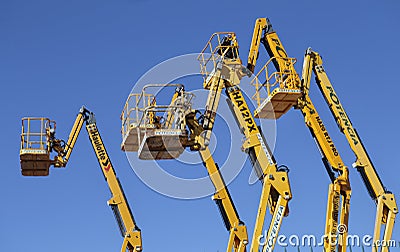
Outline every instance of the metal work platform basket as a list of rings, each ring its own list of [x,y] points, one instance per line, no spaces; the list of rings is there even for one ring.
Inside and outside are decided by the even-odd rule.
[[[251,81],[251,85],[255,87],[256,91],[252,98],[256,101],[258,106],[254,112],[254,116],[257,118],[278,119],[292,107],[297,104],[297,102],[301,95],[301,91],[299,87],[300,83],[299,77],[295,71],[294,66],[296,59],[290,58],[272,57],[255,76]],[[279,71],[268,69],[278,65],[284,65],[286,68]],[[280,64],[276,63],[280,61]]]
[[[129,152],[137,152],[140,159],[150,160],[151,159],[174,159],[180,156],[186,148],[189,136],[186,127],[185,116],[191,109],[191,101],[193,94],[183,91],[182,85],[178,84],[149,84],[145,86],[140,94],[131,94],[128,98],[121,115],[122,125],[121,131],[122,135],[122,139],[121,150]],[[176,90],[172,99],[168,105],[163,105],[157,104],[155,95],[146,93],[146,89],[153,88],[167,88],[175,86]]]
[[[235,33],[231,32],[219,32],[213,34],[197,58],[200,63],[200,72],[203,77],[203,85],[205,89],[210,89],[212,82],[221,79],[228,81],[233,85],[239,84],[241,78],[243,74],[243,68],[242,63],[239,57],[238,45]]]
[[[50,154],[49,137],[49,133],[48,131],[51,123],[54,123],[47,118],[39,118],[27,117],[22,119],[22,129],[21,138],[20,157],[21,171],[23,176],[45,176],[49,175],[49,170],[51,163]]]

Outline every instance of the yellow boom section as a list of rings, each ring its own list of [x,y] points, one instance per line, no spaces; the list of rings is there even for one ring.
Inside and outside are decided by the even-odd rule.
[[[268,98],[260,99],[260,90],[257,86],[255,96],[260,106],[256,109],[257,115],[271,115],[264,111],[284,103],[289,103],[296,108],[301,110],[306,122],[321,152],[324,164],[332,181],[329,190],[326,229],[325,233],[330,237],[329,233],[337,224],[337,214],[331,215],[332,209],[338,209],[338,195],[342,196],[341,202],[340,223],[347,225],[349,212],[350,188],[348,177],[348,170],[342,161],[335,146],[332,141],[309,96],[310,82],[312,71],[315,74],[318,86],[324,97],[335,119],[340,130],[345,136],[356,156],[356,161],[353,165],[360,173],[370,195],[377,202],[377,209],[374,236],[374,245],[379,240],[384,242],[390,240],[393,228],[395,216],[398,211],[394,195],[385,189],[357,133],[344,110],[322,65],[322,60],[318,53],[308,50],[304,58],[301,82],[299,77],[289,78],[295,70],[289,60],[281,59],[288,56],[280,40],[267,19],[257,19],[255,29],[261,29],[258,23],[266,23],[268,28],[258,32],[263,34],[260,38],[279,74],[278,80],[280,87],[289,90],[301,90],[301,96],[295,101],[288,99],[274,99],[280,92],[268,90]],[[249,54],[248,62],[253,64],[253,68],[248,68],[253,71],[255,63],[254,57],[255,52],[258,48],[253,40],[259,37],[254,36]],[[347,230],[339,236],[338,251],[346,251],[346,242]],[[329,241],[335,241],[335,239],[325,239],[325,248],[331,251],[335,251],[336,246],[329,245]],[[380,251],[387,252],[389,247],[382,246]],[[382,224],[386,224],[383,235],[381,235]],[[378,247],[373,247],[374,252],[378,251]],[[334,172],[339,173],[335,178]],[[278,118],[284,113],[280,113],[277,117]],[[256,84],[263,82],[257,80]],[[267,89],[271,86],[264,85]],[[271,118],[267,116],[259,118]]]
[[[326,217],[324,247],[326,251],[335,251],[337,246],[339,251],[346,251],[347,229],[343,232],[338,232],[338,228],[339,224],[347,227],[349,215],[351,190],[348,174],[348,169],[343,162],[336,147],[309,96],[309,86],[305,83],[309,82],[309,76],[306,74],[310,72],[308,64],[304,63],[303,68],[303,79],[301,80],[294,67],[295,59],[289,58],[277,34],[272,28],[272,26],[268,19],[264,18],[257,19],[255,29],[263,29],[258,31],[254,31],[254,34],[259,33],[263,35],[257,37],[253,36],[248,59],[249,65],[255,65],[254,55],[256,50],[259,48],[255,39],[260,39],[270,57],[266,64],[255,76],[252,83],[256,88],[256,92],[253,98],[257,100],[258,106],[255,111],[255,116],[261,118],[274,119],[278,119],[292,107],[300,109],[304,118],[304,121],[316,143],[321,154],[322,160],[332,183],[329,187]],[[263,98],[261,94],[262,88],[266,89],[267,97]],[[270,62],[276,70],[269,69]],[[254,67],[248,70],[254,71]]]
[[[95,122],[93,119],[87,122],[86,127],[89,137],[104,176],[107,182],[112,195],[112,198],[108,201],[108,205],[111,206],[113,211],[122,235],[124,238],[123,246],[121,251],[125,251],[126,248],[130,251],[142,251],[141,231],[136,225],[130,208],[127,201],[122,187],[117,177],[114,169],[106,150]]]
[[[385,241],[389,241],[391,237],[396,215],[398,213],[398,209],[394,194],[387,191],[379,177],[375,168],[356,130],[353,126],[338,97],[334,90],[330,81],[322,64],[322,59],[319,54],[309,49],[306,55],[306,60],[311,61],[312,68],[316,78],[316,82],[325,99],[340,130],[345,136],[356,157],[356,161],[353,165],[360,173],[370,195],[377,202],[377,210],[375,223],[374,242],[381,240],[385,245]],[[382,224],[386,224],[384,230],[383,237],[381,237],[381,228]],[[381,252],[387,252],[389,247],[382,246]],[[374,251],[379,250],[375,246]]]
[[[128,252],[142,251],[142,245],[141,232],[135,222],[131,211],[123,190],[107,152],[96,125],[96,121],[93,113],[82,107],[75,120],[67,142],[55,138],[55,122],[45,118],[23,118],[23,126],[21,138],[21,149],[20,154],[22,175],[27,176],[45,176],[49,175],[49,168],[52,164],[55,167],[65,167],[69,159],[83,125],[86,121],[86,127],[89,137],[102,171],[111,192],[112,198],[108,202],[112,209],[116,218],[119,228],[124,239],[121,252],[130,251]],[[32,132],[31,126],[33,121],[39,122],[39,126],[36,132]],[[57,153],[52,160],[49,154],[53,151]]]
[[[286,169],[278,169],[271,151],[270,151],[266,142],[255,121],[240,89],[239,85],[241,78],[249,73],[246,68],[242,66],[238,53],[238,45],[235,34],[231,32],[214,33],[198,57],[204,81],[203,87],[210,90],[206,106],[206,111],[204,117],[203,127],[206,131],[205,136],[205,145],[208,144],[210,134],[213,127],[222,90],[225,89],[228,99],[228,103],[241,131],[244,135],[245,139],[242,150],[249,154],[251,160],[254,168],[259,178],[263,185],[255,227],[250,250],[252,252],[258,252],[267,209],[269,207],[272,216],[267,235],[268,236],[263,238],[267,241],[263,246],[263,251],[272,251],[275,245],[283,218],[288,214],[287,204],[292,197]]]

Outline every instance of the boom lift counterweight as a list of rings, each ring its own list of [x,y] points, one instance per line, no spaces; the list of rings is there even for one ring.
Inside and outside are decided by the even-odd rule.
[[[21,148],[20,152],[21,170],[24,176],[48,176],[50,166],[59,167],[65,167],[67,164],[79,134],[82,128],[84,123],[86,123],[86,128],[92,145],[104,176],[112,195],[111,199],[107,202],[113,211],[122,236],[124,237],[121,252],[128,250],[129,252],[142,251],[142,244],[141,231],[136,224],[122,187],[114,169],[98,130],[94,114],[82,106],[77,116],[67,142],[60,139],[55,138],[55,122],[45,118],[23,118],[23,129],[21,137]],[[32,121],[40,122],[37,129],[31,128]],[[53,159],[50,156],[51,151],[56,153]]]

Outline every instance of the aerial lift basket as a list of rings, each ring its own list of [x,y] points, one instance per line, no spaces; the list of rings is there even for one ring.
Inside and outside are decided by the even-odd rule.
[[[251,81],[251,84],[255,87],[256,93],[251,97],[256,101],[258,106],[254,112],[254,116],[257,118],[278,119],[292,107],[297,104],[298,99],[301,95],[301,91],[299,87],[299,77],[295,71],[294,66],[296,59],[292,58],[272,57],[255,76]],[[285,65],[285,69],[281,71],[276,71],[273,65],[277,66],[279,61],[283,65]],[[270,71],[271,66],[274,70]]]
[[[52,162],[50,158],[49,133],[51,124],[55,126],[54,122],[46,118],[26,117],[22,119],[22,129],[21,138],[20,157],[21,171],[23,176],[45,176],[49,175],[49,168]]]
[[[122,139],[121,150],[129,152],[137,152],[139,148],[140,144],[140,139],[143,139],[145,130],[147,128],[155,127],[155,124],[139,125],[138,123],[139,119],[142,115],[145,108],[150,106],[155,99],[153,95],[140,93],[140,94],[135,93],[131,93],[128,98],[126,102],[123,110],[121,114],[121,119],[122,125],[121,129]]]
[[[231,83],[238,83],[240,79],[238,72],[243,70],[240,58],[239,59],[238,45],[235,33],[231,32],[217,32],[212,35],[197,58],[200,63],[200,72],[203,77],[203,87],[206,89],[210,89],[214,80],[220,78],[228,81]]]
[[[184,91],[175,91],[174,97],[171,103],[167,105],[159,105],[156,101],[156,96],[146,93],[146,89],[151,87],[156,88],[174,87],[178,89],[184,86],[177,84],[149,84],[145,86],[140,94],[131,94],[128,98],[121,115],[122,125],[121,134],[122,132],[122,139],[121,150],[128,152],[137,152],[140,159],[148,160],[157,159],[174,159],[180,156],[183,152],[187,144],[189,136],[186,127],[185,116],[191,109],[191,104],[192,94]]]

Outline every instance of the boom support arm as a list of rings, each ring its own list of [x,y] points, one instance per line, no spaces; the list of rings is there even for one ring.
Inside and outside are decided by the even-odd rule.
[[[226,228],[230,232],[230,236],[227,249],[227,252],[235,251],[240,252],[246,252],[246,245],[248,244],[248,240],[247,229],[245,225],[239,218],[239,216],[232,200],[230,194],[221,174],[218,166],[214,161],[211,155],[209,148],[205,147],[204,149],[199,150],[200,155],[207,170],[209,174],[216,191],[212,198],[216,203],[218,207]]]
[[[82,107],[76,118],[67,142],[64,147],[59,144],[63,141],[55,138],[53,134],[51,138],[50,143],[53,149],[57,151],[58,154],[55,158],[54,166],[59,167],[65,167],[69,159],[79,134],[84,123],[86,123],[86,129],[91,143],[105,179],[111,192],[112,196],[108,203],[113,211],[121,233],[124,239],[121,252],[128,250],[129,252],[142,251],[142,246],[141,231],[135,223],[132,213],[122,187],[109,157],[97,127],[94,114],[85,108]]]
[[[277,167],[273,156],[265,140],[252,115],[241,91],[239,85],[241,78],[249,73],[242,65],[237,53],[235,57],[229,57],[224,54],[216,55],[214,49],[211,50],[211,56],[206,56],[205,51],[209,48],[214,48],[210,42],[216,34],[224,34],[232,39],[228,49],[237,52],[238,48],[235,33],[215,33],[205,47],[199,57],[201,64],[204,77],[204,88],[210,90],[206,106],[206,110],[211,110],[210,112],[206,111],[204,121],[205,122],[214,122],[222,90],[225,89],[228,99],[228,104],[245,139],[242,150],[248,154],[259,179],[263,185],[250,251],[253,252],[258,252],[260,245],[263,245],[263,251],[272,251],[275,245],[283,218],[288,214],[288,210],[287,205],[292,196],[286,169],[281,169]],[[266,212],[268,207],[272,215],[272,219],[268,229],[267,238],[262,235]],[[206,141],[212,129],[209,124],[205,123]],[[213,62],[214,66],[210,72],[204,70],[209,62]],[[227,45],[220,43],[215,48],[225,48]],[[265,243],[261,244],[263,239],[264,238]]]
[[[263,135],[252,116],[239,86],[227,87],[226,92],[228,96],[227,101],[242,133],[246,138],[242,148],[249,156],[255,170],[259,178],[263,185],[257,215],[250,251],[257,252],[263,238],[265,242],[264,241],[262,252],[268,252],[273,251],[279,232],[283,217],[288,215],[289,211],[288,206],[288,202],[292,197],[287,171],[289,170],[277,167],[275,159],[265,140]],[[268,206],[272,215],[272,219],[268,228],[267,237],[262,236],[262,230],[264,225],[266,213]]]
[[[304,62],[306,64],[311,66],[316,78],[316,82],[327,103],[336,122],[340,130],[345,136],[356,157],[356,160],[353,166],[360,174],[371,197],[377,204],[377,208],[374,235],[374,242],[375,242],[381,239],[381,228],[382,224],[386,224],[384,229],[383,238],[383,242],[390,240],[394,224],[396,214],[398,213],[398,208],[396,202],[395,197],[391,192],[387,191],[379,177],[373,164],[356,130],[353,126],[338,97],[334,90],[332,85],[322,65],[322,59],[320,55],[308,48]],[[388,247],[382,247],[382,251],[384,252],[388,251]],[[373,250],[377,251],[376,246]]]
[[[255,68],[257,59],[258,59],[259,53],[259,49],[260,43],[263,43],[264,39],[264,34],[272,31],[272,26],[267,18],[260,18],[256,20],[251,41],[249,54],[248,56],[247,69],[254,73]]]
[[[348,174],[348,169],[344,164],[329,134],[318,113],[309,96],[309,85],[306,85],[310,80],[311,69],[308,63],[304,61],[302,81],[291,63],[288,65],[289,59],[285,50],[276,32],[272,30],[272,26],[267,18],[261,18],[256,21],[254,34],[261,33],[261,26],[257,24],[266,24],[268,29],[264,28],[262,37],[258,38],[264,46],[271,59],[277,71],[283,73],[293,73],[292,78],[287,78],[285,82],[286,88],[296,88],[301,90],[301,95],[297,102],[296,107],[301,110],[305,123],[314,139],[319,150],[325,167],[332,183],[329,187],[325,231],[324,248],[328,251],[335,251],[338,243],[338,251],[346,251],[347,231],[350,206],[351,189]],[[253,55],[255,54],[254,50],[260,48],[255,46],[257,37],[253,35],[253,39],[251,45],[248,59],[248,63],[255,62]],[[344,231],[338,229],[339,224],[346,227]],[[254,71],[254,68],[248,70]]]
[[[112,195],[111,199],[107,203],[112,209],[120,230],[121,234],[124,238],[123,244],[120,252],[127,250],[131,252],[138,251],[142,251],[142,246],[141,231],[136,224],[124,192],[106,150],[97,127],[93,113],[90,113],[89,117],[86,121],[86,128],[93,148],[95,152],[104,176],[107,182]]]
[[[186,122],[191,132],[190,136],[192,145],[191,146],[191,150],[198,151],[210,177],[215,189],[215,193],[212,198],[216,203],[218,207],[226,228],[230,233],[227,252],[235,251],[236,252],[246,252],[246,246],[248,243],[247,229],[245,225],[240,219],[227,187],[221,174],[218,166],[213,159],[210,151],[205,142],[204,129],[199,123],[196,117],[196,111],[192,111],[186,115]]]

